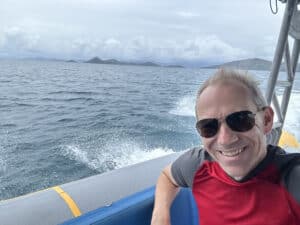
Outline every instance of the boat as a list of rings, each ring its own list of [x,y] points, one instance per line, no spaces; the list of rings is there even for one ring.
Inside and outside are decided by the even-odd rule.
[[[47,189],[23,196],[3,201],[0,202],[0,212],[1,224],[8,225],[24,224],[27,225],[39,225],[62,224],[66,225],[99,224],[111,225],[124,224],[150,224],[154,200],[155,183],[162,169],[168,164],[175,160],[181,153],[175,153],[126,167]],[[266,93],[266,97],[268,104],[273,103],[278,120],[274,125],[272,132],[268,137],[268,143],[300,147],[299,142],[290,134],[283,131],[282,130],[285,119],[296,72],[296,66],[299,58],[300,46],[300,12],[297,7],[300,3],[298,0],[280,0],[285,6],[285,10],[271,70]],[[180,225],[189,224],[194,225],[199,224],[198,212],[190,190],[183,188],[177,196],[172,206],[171,213],[171,219],[172,225]],[[281,63],[284,59],[287,73],[286,80],[279,80],[278,76]],[[280,105],[276,93],[276,87],[284,88],[283,98]],[[292,54],[290,54],[289,40],[294,41]]]

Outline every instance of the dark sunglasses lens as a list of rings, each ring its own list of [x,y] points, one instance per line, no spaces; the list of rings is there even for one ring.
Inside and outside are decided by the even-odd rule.
[[[229,127],[234,131],[243,132],[248,131],[254,127],[255,123],[255,114],[249,111],[239,111],[241,112],[237,112],[230,114],[231,115],[227,116],[226,121]]]
[[[212,137],[217,134],[218,128],[218,120],[216,119],[204,119],[197,122],[196,127],[201,136],[207,138]]]

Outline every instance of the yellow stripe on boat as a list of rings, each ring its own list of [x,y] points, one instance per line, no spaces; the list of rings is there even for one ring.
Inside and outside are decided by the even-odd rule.
[[[53,187],[52,189],[56,191],[65,202],[67,204],[71,211],[75,218],[76,217],[77,217],[81,215],[81,211],[80,210],[74,201],[61,187],[57,186]]]
[[[299,148],[300,146],[300,145],[295,136],[288,132],[283,130],[279,141],[279,146],[282,147],[286,147]]]

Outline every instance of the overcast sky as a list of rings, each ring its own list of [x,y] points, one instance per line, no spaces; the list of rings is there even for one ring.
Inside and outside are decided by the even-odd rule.
[[[190,0],[186,1],[180,0],[1,0],[0,9],[0,58],[9,58],[38,57],[66,59],[80,59],[85,60],[95,56],[105,59],[113,58],[128,61],[151,61],[163,63],[182,63],[187,65],[198,64],[207,64],[234,60],[244,58],[258,57],[268,59],[272,59],[277,40],[284,8],[282,3],[278,1],[279,9],[277,16],[271,13],[268,0],[253,0],[249,1],[241,0]]]

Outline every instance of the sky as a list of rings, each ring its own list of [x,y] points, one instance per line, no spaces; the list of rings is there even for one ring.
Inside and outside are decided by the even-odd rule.
[[[284,9],[284,4],[278,1],[279,11],[275,16],[271,12],[268,0],[220,0],[216,1],[192,0],[184,1],[180,0],[1,0],[0,13],[0,58],[40,58],[86,60],[96,56],[102,59],[108,59],[112,58],[130,62],[141,62],[150,61],[162,64],[179,64],[189,66],[206,65],[248,58],[261,58],[271,60],[275,49]]]

